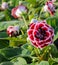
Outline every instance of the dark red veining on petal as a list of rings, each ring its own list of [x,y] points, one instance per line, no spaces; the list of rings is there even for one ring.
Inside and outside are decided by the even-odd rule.
[[[39,40],[43,40],[46,35],[46,32],[42,29],[40,28],[36,34],[35,37],[41,39]]]
[[[53,28],[49,25],[47,23],[43,23],[43,20],[42,22],[32,23],[27,31],[28,36],[30,41],[32,42],[32,46],[33,45],[38,48],[38,47],[41,48],[42,48],[52,43],[53,42],[54,32]]]
[[[46,2],[47,7],[48,5],[48,10],[51,15],[53,16],[55,12],[55,8],[52,1],[47,1],[49,2]]]

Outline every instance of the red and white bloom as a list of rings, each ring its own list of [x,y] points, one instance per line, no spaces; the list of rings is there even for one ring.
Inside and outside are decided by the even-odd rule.
[[[53,28],[44,21],[42,21],[40,22],[34,23],[31,25],[30,26],[28,30],[27,29],[28,39],[32,42],[32,46],[33,45],[38,48],[38,47],[42,49],[44,47],[52,43],[53,42],[54,32]]]
[[[4,10],[8,8],[8,3],[7,2],[3,2],[1,6],[2,9]]]
[[[21,5],[18,6],[12,9],[11,14],[14,18],[20,18],[22,13],[27,13],[27,7],[21,4]]]
[[[44,11],[48,11],[51,15],[54,15],[55,12],[55,8],[52,1],[48,1],[48,3],[47,1],[44,7]]]
[[[9,26],[7,29],[7,34],[11,37],[15,36],[15,37],[19,35],[19,27],[17,26]]]

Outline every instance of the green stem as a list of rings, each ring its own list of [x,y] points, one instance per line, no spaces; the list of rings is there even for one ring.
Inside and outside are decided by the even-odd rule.
[[[24,32],[21,30],[22,35],[24,35]]]
[[[35,53],[38,58],[39,61],[40,56],[40,52],[38,51],[39,49],[38,48],[34,48]]]
[[[24,16],[22,16],[22,17],[24,21],[25,25],[27,28],[28,29],[27,21],[26,21]]]
[[[49,46],[50,47],[46,48],[40,58],[40,60],[44,60],[45,57],[47,53],[50,54],[51,47]]]
[[[40,52],[38,51],[39,49],[38,48],[34,48],[34,50],[38,59],[39,62],[43,60],[48,59],[48,57],[46,58],[47,53],[48,55],[49,56],[51,48],[49,45],[44,51],[43,54],[40,55]]]

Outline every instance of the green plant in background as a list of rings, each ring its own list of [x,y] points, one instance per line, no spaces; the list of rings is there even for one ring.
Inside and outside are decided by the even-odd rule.
[[[0,65],[58,65],[58,51],[55,45],[53,44],[55,43],[57,42],[58,43],[57,41],[58,37],[58,14],[57,16],[58,8],[58,4],[57,6],[58,1],[53,2],[53,6],[55,6],[55,13],[53,8],[52,10],[53,10],[51,13],[49,8],[48,11],[44,12],[44,6],[46,5],[45,3],[49,1],[47,0],[1,0],[0,3]],[[41,49],[33,46],[32,44],[31,46],[32,42],[33,41],[29,41],[31,40],[27,38],[28,36],[27,31],[32,25],[32,23],[36,24],[39,20],[41,22],[42,20],[46,20],[47,24],[51,26],[51,28],[52,26],[54,30],[54,34],[53,43],[52,45],[45,46],[45,47]],[[3,10],[1,6],[3,2],[6,2],[8,4],[8,8],[4,9]],[[52,16],[49,14],[54,13],[54,15]],[[18,28],[14,26],[18,26],[20,28]],[[19,31],[19,35],[17,35],[18,33]],[[8,26],[9,28],[7,31]],[[20,7],[17,7],[18,6]]]

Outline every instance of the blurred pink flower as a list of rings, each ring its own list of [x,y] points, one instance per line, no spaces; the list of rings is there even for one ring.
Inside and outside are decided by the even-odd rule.
[[[46,46],[52,43],[53,42],[54,32],[53,28],[46,23],[45,20],[43,21],[35,23],[32,23],[27,31],[28,37],[28,38],[32,43],[32,45],[38,48],[39,47],[41,49]]]
[[[47,11],[53,16],[55,12],[55,8],[52,1],[48,1],[48,3],[47,1],[44,7],[44,11]]]
[[[23,13],[27,13],[27,7],[21,4],[21,5],[18,6],[12,9],[11,14],[14,18],[21,18],[21,14]]]
[[[7,29],[7,34],[11,37],[15,36],[15,37],[19,35],[19,27],[17,26],[9,26]]]
[[[2,9],[4,10],[8,8],[8,3],[7,2],[3,2],[1,6]]]

